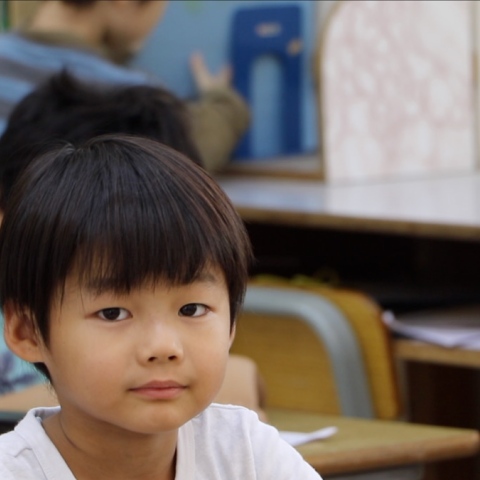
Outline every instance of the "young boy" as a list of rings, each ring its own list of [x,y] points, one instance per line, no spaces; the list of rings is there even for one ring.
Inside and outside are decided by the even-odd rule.
[[[159,141],[180,152],[196,163],[201,164],[199,153],[192,139],[185,103],[164,89],[143,85],[120,87],[98,87],[80,82],[63,71],[25,97],[14,109],[9,119],[8,127],[0,139],[0,219],[9,201],[11,189],[25,167],[54,141],[67,141],[77,146],[100,134],[117,133],[139,135]],[[55,397],[47,386],[35,385],[46,382],[44,376],[32,370],[31,366],[14,355],[6,346],[3,336],[3,319],[0,313],[0,410],[15,408],[21,412],[37,406],[52,406],[57,404]],[[225,383],[216,398],[218,402],[239,404],[256,410],[261,418],[266,418],[261,406],[263,388],[258,383],[259,375],[254,363],[245,357],[230,356]]]
[[[251,253],[247,233],[231,202],[207,173],[182,155],[154,141],[132,137],[101,136],[78,148],[68,145],[46,153],[27,168],[15,186],[0,232],[0,301],[4,309],[6,342],[13,351],[48,375],[58,395],[60,408],[31,410],[14,431],[0,437],[0,479],[5,480],[24,478],[64,479],[209,480],[305,480],[321,478],[294,449],[280,439],[277,430],[259,421],[255,413],[240,407],[210,405],[222,383],[237,316],[245,290]]]
[[[162,17],[167,4],[167,0],[43,0],[29,23],[17,30],[0,35],[0,78],[2,85],[0,93],[0,134],[5,127],[9,113],[22,98],[52,75],[65,69],[82,80],[97,84],[122,86],[135,85],[159,86],[161,81],[145,73],[120,65],[139,50],[150,33]],[[249,113],[245,101],[230,87],[231,73],[228,66],[212,76],[199,54],[192,56],[191,67],[193,78],[199,92],[199,98],[188,105],[195,140],[206,168],[210,171],[219,170],[227,163],[239,139],[248,127]],[[165,44],[160,48],[169,48]]]

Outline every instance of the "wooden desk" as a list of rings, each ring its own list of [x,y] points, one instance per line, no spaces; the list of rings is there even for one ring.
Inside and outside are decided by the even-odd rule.
[[[480,368],[480,351],[456,348],[447,348],[415,340],[403,339],[394,341],[394,352],[396,357],[403,361],[411,361],[425,363],[429,363],[453,366],[476,368]]]
[[[478,452],[480,445],[479,431],[474,430],[450,428],[374,420],[364,420],[345,417],[327,416],[284,410],[268,410],[269,421],[281,430],[303,431],[307,432],[328,426],[336,426],[340,429],[336,435],[326,440],[314,442],[298,447],[300,453],[322,476],[380,470],[470,456]]]
[[[480,173],[377,183],[366,183],[351,185],[327,185],[319,180],[304,180],[240,177],[220,177],[219,182],[234,203],[244,220],[272,224],[341,229],[385,233],[394,233],[441,238],[480,240]]]

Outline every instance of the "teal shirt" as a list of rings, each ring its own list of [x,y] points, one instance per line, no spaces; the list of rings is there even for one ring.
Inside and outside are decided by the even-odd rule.
[[[3,317],[0,313],[0,328],[2,333],[0,336],[0,394],[16,391],[40,383],[45,382],[45,378],[29,363],[22,360],[10,351],[5,342],[3,332]]]

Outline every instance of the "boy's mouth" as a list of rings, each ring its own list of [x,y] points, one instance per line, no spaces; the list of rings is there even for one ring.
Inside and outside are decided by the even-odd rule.
[[[129,390],[142,397],[153,399],[164,400],[174,399],[181,395],[186,388],[187,387],[175,381],[170,380],[162,381],[155,380]]]

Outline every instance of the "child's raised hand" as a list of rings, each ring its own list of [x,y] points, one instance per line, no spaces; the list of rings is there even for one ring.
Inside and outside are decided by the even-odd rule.
[[[190,67],[197,89],[201,92],[205,92],[217,88],[229,87],[232,79],[232,70],[230,66],[224,66],[217,74],[213,75],[208,69],[204,61],[203,56],[199,53],[194,53],[190,59]]]

